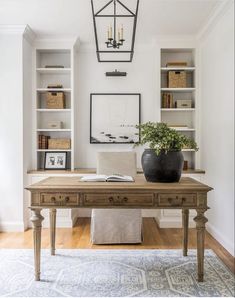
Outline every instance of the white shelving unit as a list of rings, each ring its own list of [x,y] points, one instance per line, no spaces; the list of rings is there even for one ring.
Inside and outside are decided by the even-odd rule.
[[[34,74],[35,74],[33,87],[35,120],[34,131],[34,149],[35,154],[34,163],[34,168],[43,170],[44,164],[45,152],[60,151],[67,152],[67,168],[70,170],[74,170],[74,144],[75,140],[74,125],[74,109],[75,93],[74,89],[76,52],[78,47],[78,40],[70,41],[44,41],[40,40],[35,43],[34,56]],[[51,138],[69,138],[71,141],[71,148],[66,150],[62,149],[39,149],[38,140],[39,135],[49,136]],[[48,109],[46,106],[46,96],[47,92],[64,92],[65,98],[65,109]],[[62,129],[52,129],[48,128],[48,121],[62,121]],[[63,88],[47,88],[51,84],[62,84]],[[52,67],[57,65],[63,66],[62,68]]]
[[[161,48],[160,53],[160,76],[161,108],[160,112],[161,118],[161,122],[166,122],[169,126],[180,125],[186,125],[186,127],[175,127],[175,129],[183,134],[192,138],[197,141],[198,137],[198,125],[196,119],[196,115],[198,107],[197,102],[196,68],[195,57],[195,49],[189,48]],[[182,71],[186,71],[187,84],[185,88],[167,88],[167,76],[169,70]],[[162,95],[166,92],[172,94],[174,102],[179,99],[192,99],[192,107],[187,109],[188,108],[163,108],[162,103]],[[190,149],[183,149],[184,159],[188,161],[189,168],[194,170],[199,167],[198,157],[198,153],[194,150],[189,148]],[[187,62],[187,67],[166,67],[166,63],[174,61],[183,61]]]

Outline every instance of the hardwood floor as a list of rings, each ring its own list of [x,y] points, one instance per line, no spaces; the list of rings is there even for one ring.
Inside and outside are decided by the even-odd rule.
[[[149,249],[153,248],[160,249],[177,249],[182,248],[182,230],[174,228],[170,229],[160,229],[153,218],[144,218],[143,223],[143,229],[144,239],[142,244],[132,245],[92,245],[90,242],[90,218],[79,218],[74,228],[58,228],[56,238],[56,248],[81,248],[110,249],[114,248],[119,249]],[[30,229],[25,232],[17,233],[12,232],[10,233],[0,233],[0,248],[33,248],[32,230]],[[210,234],[206,233],[205,246],[213,250],[222,261],[229,267],[231,271],[235,272],[235,266],[234,259]],[[49,235],[49,229],[43,229],[42,234],[42,248],[50,248]],[[196,248],[196,233],[195,229],[189,229],[189,248]]]

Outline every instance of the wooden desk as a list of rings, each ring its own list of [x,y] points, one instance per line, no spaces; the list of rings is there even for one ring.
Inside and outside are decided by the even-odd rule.
[[[212,188],[197,181],[191,178],[182,178],[179,183],[148,183],[142,175],[138,175],[135,182],[131,183],[91,182],[81,182],[79,177],[51,177],[27,187],[31,194],[30,208],[33,213],[31,220],[33,225],[34,247],[35,280],[40,280],[40,262],[41,240],[41,230],[43,218],[41,214],[41,209],[50,209],[51,247],[51,255],[55,254],[56,209],[65,208],[112,208],[169,209],[182,209],[183,233],[183,255],[187,257],[188,229],[188,225],[189,209],[196,209],[197,215],[194,219],[196,223],[197,235],[197,251],[198,273],[198,281],[203,282],[204,264],[204,246],[205,224],[209,220],[203,215],[208,208],[207,203],[207,194]]]

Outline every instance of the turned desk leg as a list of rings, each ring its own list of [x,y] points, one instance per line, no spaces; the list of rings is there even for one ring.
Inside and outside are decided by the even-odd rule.
[[[182,209],[182,216],[183,232],[183,256],[187,256],[188,246],[188,231],[189,215],[189,209]]]
[[[197,255],[198,275],[198,280],[199,282],[203,282],[204,270],[204,250],[205,230],[205,225],[208,220],[207,219],[204,215],[204,211],[205,213],[206,209],[197,209],[197,215],[194,219],[196,223],[197,237]]]
[[[41,232],[42,222],[44,218],[43,217],[41,214],[41,209],[31,209],[33,213],[31,219],[31,221],[33,225],[33,229],[34,247],[34,257],[35,275],[35,281],[39,281],[40,279],[40,263],[41,245]]]
[[[50,209],[50,239],[51,251],[51,255],[55,255],[55,246],[56,230],[56,209]]]

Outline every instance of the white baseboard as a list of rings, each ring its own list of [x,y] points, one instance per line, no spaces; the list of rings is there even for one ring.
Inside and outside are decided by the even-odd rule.
[[[227,250],[234,258],[235,256],[235,246],[233,242],[226,239],[224,237],[212,224],[208,222],[206,225],[206,228],[209,233]]]
[[[23,221],[16,222],[4,221],[6,222],[2,221],[4,222],[0,222],[0,231],[3,232],[24,232],[26,229],[25,225]]]
[[[182,221],[181,217],[155,217],[155,219],[157,223],[160,228],[181,228],[182,226]],[[195,221],[194,223],[193,218],[189,218],[189,228],[194,228],[195,226]]]

